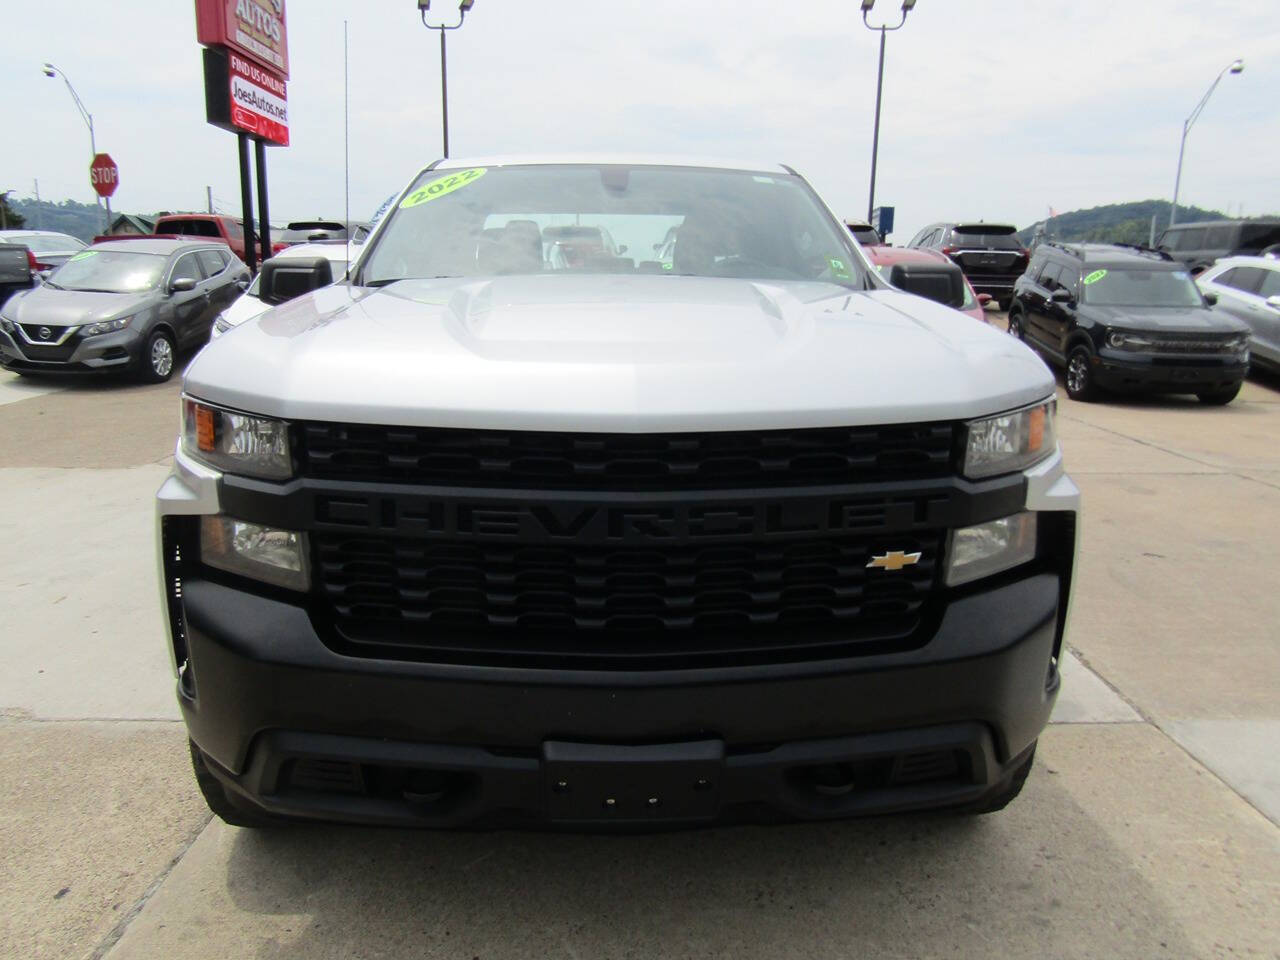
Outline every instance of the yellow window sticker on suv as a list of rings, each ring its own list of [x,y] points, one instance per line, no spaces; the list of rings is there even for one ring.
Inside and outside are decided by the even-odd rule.
[[[1090,285],[1102,279],[1106,276],[1108,271],[1105,269],[1098,269],[1085,276],[1082,281],[1084,285]]]
[[[436,179],[412,191],[399,205],[402,209],[413,207],[453,192],[473,182],[486,173],[487,168],[472,168],[466,170],[458,171]]]

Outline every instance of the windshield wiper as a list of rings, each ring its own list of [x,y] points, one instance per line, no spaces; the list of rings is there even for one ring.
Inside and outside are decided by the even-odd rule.
[[[377,288],[402,281],[407,280],[440,279],[455,279],[460,278],[456,275],[436,275],[429,277],[404,277],[384,278],[367,282],[361,285],[367,287]]]

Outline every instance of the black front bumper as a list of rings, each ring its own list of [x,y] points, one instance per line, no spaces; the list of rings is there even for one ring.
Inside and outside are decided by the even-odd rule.
[[[57,346],[34,346],[21,341],[19,333],[7,334],[0,331],[0,366],[7,370],[49,375],[72,374],[88,375],[117,373],[138,365],[146,341],[134,330],[126,330],[84,340],[75,334],[67,343]]]
[[[1121,359],[1109,354],[1094,357],[1094,378],[1101,387],[1117,392],[1192,393],[1230,389],[1243,381],[1248,372],[1249,364],[1222,358],[1163,358]]]
[[[1055,573],[1008,577],[954,599],[927,645],[901,652],[811,662],[656,671],[553,670],[396,661],[342,655],[323,643],[304,608],[197,577],[182,582],[183,641],[188,664],[178,695],[190,734],[214,772],[242,801],[287,816],[367,823],[439,826],[493,822],[591,827],[736,819],[821,818],[967,804],[998,788],[1027,754],[1047,721],[1057,692],[1063,584]]]

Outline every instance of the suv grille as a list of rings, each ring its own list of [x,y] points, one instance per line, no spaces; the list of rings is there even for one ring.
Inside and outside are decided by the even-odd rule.
[[[340,639],[357,647],[412,647],[433,659],[493,659],[537,665],[551,661],[631,666],[669,660],[679,665],[732,654],[734,664],[756,657],[804,660],[859,641],[901,642],[916,628],[935,579],[943,533],[923,533],[705,545],[688,543],[626,548],[578,544],[545,546],[405,540],[323,533],[313,534],[317,581]],[[872,555],[889,549],[922,553],[919,563],[893,573],[866,567]]]
[[[1151,338],[1151,346],[1148,350],[1159,353],[1219,353],[1234,352],[1235,348],[1231,345],[1237,340],[1237,335],[1213,339],[1201,337],[1179,337],[1167,335]]]
[[[939,423],[786,430],[653,434],[591,434],[373,426],[346,424],[302,423],[297,430],[300,476],[322,479],[444,485],[469,487],[639,491],[773,487],[942,478],[951,474],[954,429],[952,423]]]

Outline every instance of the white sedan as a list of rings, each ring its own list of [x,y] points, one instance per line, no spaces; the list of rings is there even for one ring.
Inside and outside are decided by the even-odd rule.
[[[218,315],[212,328],[211,339],[215,339],[231,329],[266,312],[272,305],[261,300],[259,295],[261,274],[258,274],[243,294]],[[344,242],[318,242],[290,246],[279,252],[273,259],[277,260],[322,257],[330,259],[334,280],[344,277],[349,265],[348,245]]]

